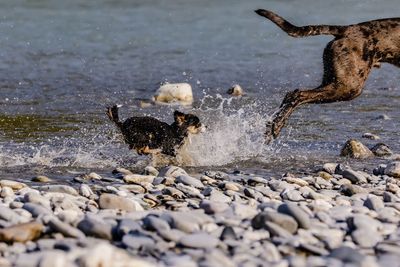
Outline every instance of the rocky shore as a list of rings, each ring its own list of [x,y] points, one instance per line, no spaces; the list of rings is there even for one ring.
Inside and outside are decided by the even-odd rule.
[[[193,174],[189,174],[182,168],[171,166],[158,170],[149,166],[140,174],[135,174],[120,167],[107,177],[92,173],[71,178],[69,185],[59,185],[43,176],[35,177],[32,182],[27,184],[11,180],[0,180],[0,266],[36,267],[56,267],[167,266],[187,267],[196,266],[274,266],[278,267],[345,266],[394,266],[400,262],[400,162],[393,161],[387,165],[379,165],[371,174],[348,166],[328,162],[314,173],[303,175],[284,174],[280,177],[264,177],[242,172],[226,173],[215,171]]]

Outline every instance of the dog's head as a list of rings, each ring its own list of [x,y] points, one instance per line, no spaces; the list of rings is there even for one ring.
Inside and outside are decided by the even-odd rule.
[[[196,116],[192,114],[186,114],[175,110],[174,115],[174,120],[176,124],[180,129],[185,130],[190,133],[193,134],[197,134],[205,131],[206,127],[201,123],[199,118]]]

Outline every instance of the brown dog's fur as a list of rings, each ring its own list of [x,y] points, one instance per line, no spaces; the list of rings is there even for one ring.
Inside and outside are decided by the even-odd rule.
[[[260,9],[255,12],[259,15],[264,17],[270,20],[291,36],[296,37],[301,37],[325,34],[332,35],[336,38],[328,43],[324,51],[323,56],[324,72],[322,84],[318,88],[307,90],[297,90],[287,93],[279,109],[273,116],[272,121],[267,127],[266,137],[268,141],[277,137],[294,109],[303,104],[312,103],[318,104],[352,100],[361,94],[366,80],[370,72],[373,67],[379,67],[381,63],[390,63],[400,68],[400,18],[392,18],[369,21],[353,25],[344,26],[322,25],[318,25],[298,27],[293,25],[278,15],[270,11]]]

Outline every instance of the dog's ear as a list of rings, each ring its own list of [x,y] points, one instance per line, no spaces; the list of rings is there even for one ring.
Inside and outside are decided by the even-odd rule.
[[[179,111],[175,110],[174,115],[174,120],[178,125],[182,125],[184,123],[185,119],[185,114]]]

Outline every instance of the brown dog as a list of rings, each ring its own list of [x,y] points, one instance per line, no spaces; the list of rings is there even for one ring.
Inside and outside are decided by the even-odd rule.
[[[287,93],[279,109],[273,116],[272,121],[267,127],[266,138],[268,142],[277,137],[285,123],[296,107],[308,103],[314,103],[318,104],[352,100],[361,94],[366,80],[373,66],[374,67],[379,67],[381,62],[392,64],[400,68],[400,18],[392,18],[369,21],[353,25],[344,26],[322,25],[316,25],[299,27],[295,26],[276,14],[270,11],[260,9],[255,11],[259,15],[264,17],[270,20],[291,36],[296,37],[301,37],[317,35],[332,35],[336,38],[328,43],[324,51],[323,56],[324,72],[322,84],[318,88],[307,90],[297,90]]]

